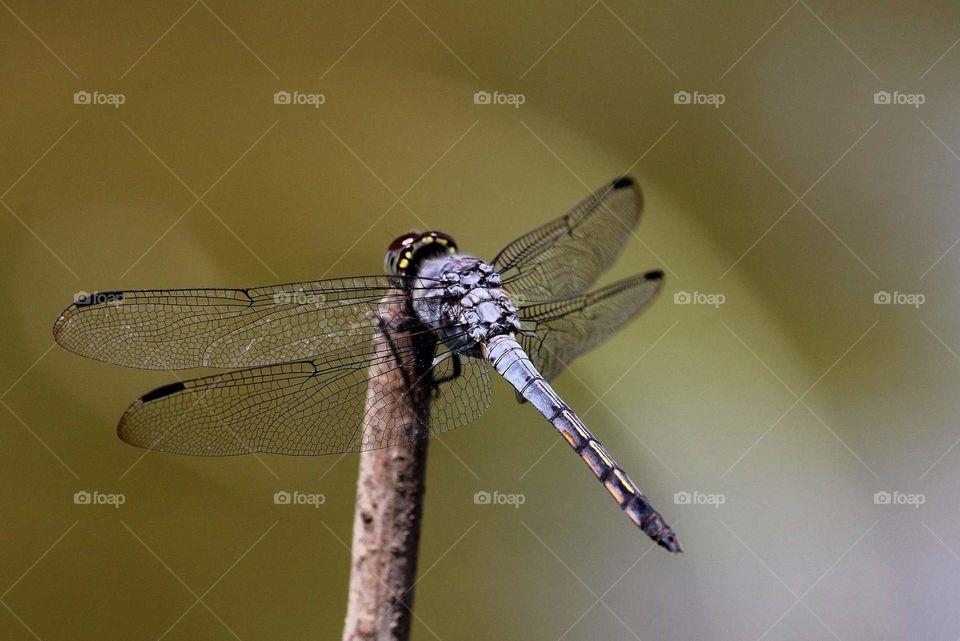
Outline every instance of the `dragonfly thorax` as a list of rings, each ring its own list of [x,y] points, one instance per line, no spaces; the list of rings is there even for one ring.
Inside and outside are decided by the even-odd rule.
[[[451,349],[467,350],[497,335],[510,334],[521,330],[516,307],[511,303],[501,287],[500,275],[488,263],[469,256],[454,255],[426,260],[417,274],[421,286],[414,293],[414,309],[422,321],[435,330]]]

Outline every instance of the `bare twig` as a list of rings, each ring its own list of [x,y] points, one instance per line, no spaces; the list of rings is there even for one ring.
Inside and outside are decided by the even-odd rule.
[[[390,333],[379,332],[376,339],[376,353],[393,348],[400,352],[415,346],[424,356],[402,370],[391,364],[375,365],[369,388],[363,428],[368,442],[389,442],[392,438],[384,432],[400,426],[419,437],[408,443],[361,453],[353,534],[351,574],[347,613],[343,641],[405,641],[409,638],[423,501],[427,446],[426,434],[429,417],[429,385],[410,385],[428,375],[434,344],[414,345],[412,335],[417,330],[399,322],[410,317],[401,297],[393,293],[380,304],[380,314]]]

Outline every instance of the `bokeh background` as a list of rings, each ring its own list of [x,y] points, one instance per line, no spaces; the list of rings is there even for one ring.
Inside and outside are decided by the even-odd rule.
[[[955,3],[793,2],[428,2],[32,2],[1,0],[0,18],[2,80],[0,394],[0,515],[0,637],[7,639],[339,639],[345,607],[357,457],[197,459],[142,452],[116,439],[115,422],[130,401],[173,375],[120,369],[69,354],[52,344],[51,324],[78,290],[243,285],[379,272],[387,243],[413,227],[451,232],[464,250],[489,259],[506,241],[557,215],[615,175],[637,176],[648,198],[644,219],[610,279],[661,266],[669,286],[652,309],[557,380],[557,387],[677,528],[687,553],[673,558],[635,531],[548,426],[501,383],[486,417],[432,443],[414,639],[956,639],[960,634],[960,443],[959,194],[960,8]],[[320,508],[274,505],[273,493],[293,490],[324,495]],[[74,504],[78,490],[124,496],[122,506]],[[480,490],[524,497],[521,507],[474,504]],[[323,96],[323,105],[274,103],[277,91]],[[523,105],[475,103],[476,91],[522,96]]]

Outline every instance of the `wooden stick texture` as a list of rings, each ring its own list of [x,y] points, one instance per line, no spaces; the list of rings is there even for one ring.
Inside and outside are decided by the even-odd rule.
[[[429,422],[429,385],[414,386],[423,393],[406,394],[409,383],[427,376],[436,342],[428,341],[416,346],[424,355],[404,371],[384,365],[375,365],[367,396],[367,408],[363,428],[368,437],[377,440],[385,426],[402,425],[421,436],[409,443],[363,452],[360,461],[353,534],[351,576],[343,641],[405,641],[409,639],[423,502]],[[411,334],[418,329],[401,322],[410,318],[410,313],[398,292],[391,292],[380,305],[380,313],[385,326],[400,328],[391,330],[389,338],[381,331],[375,338],[377,349],[390,349],[390,340],[400,350],[413,346]]]

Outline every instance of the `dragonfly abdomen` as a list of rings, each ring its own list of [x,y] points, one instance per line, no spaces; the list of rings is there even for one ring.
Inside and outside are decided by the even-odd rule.
[[[648,500],[572,409],[561,399],[532,363],[523,349],[512,336],[500,335],[489,340],[484,349],[485,356],[497,372],[502,376],[551,423],[603,484],[617,503],[630,519],[658,544],[672,552],[677,553],[683,551],[675,534]]]

